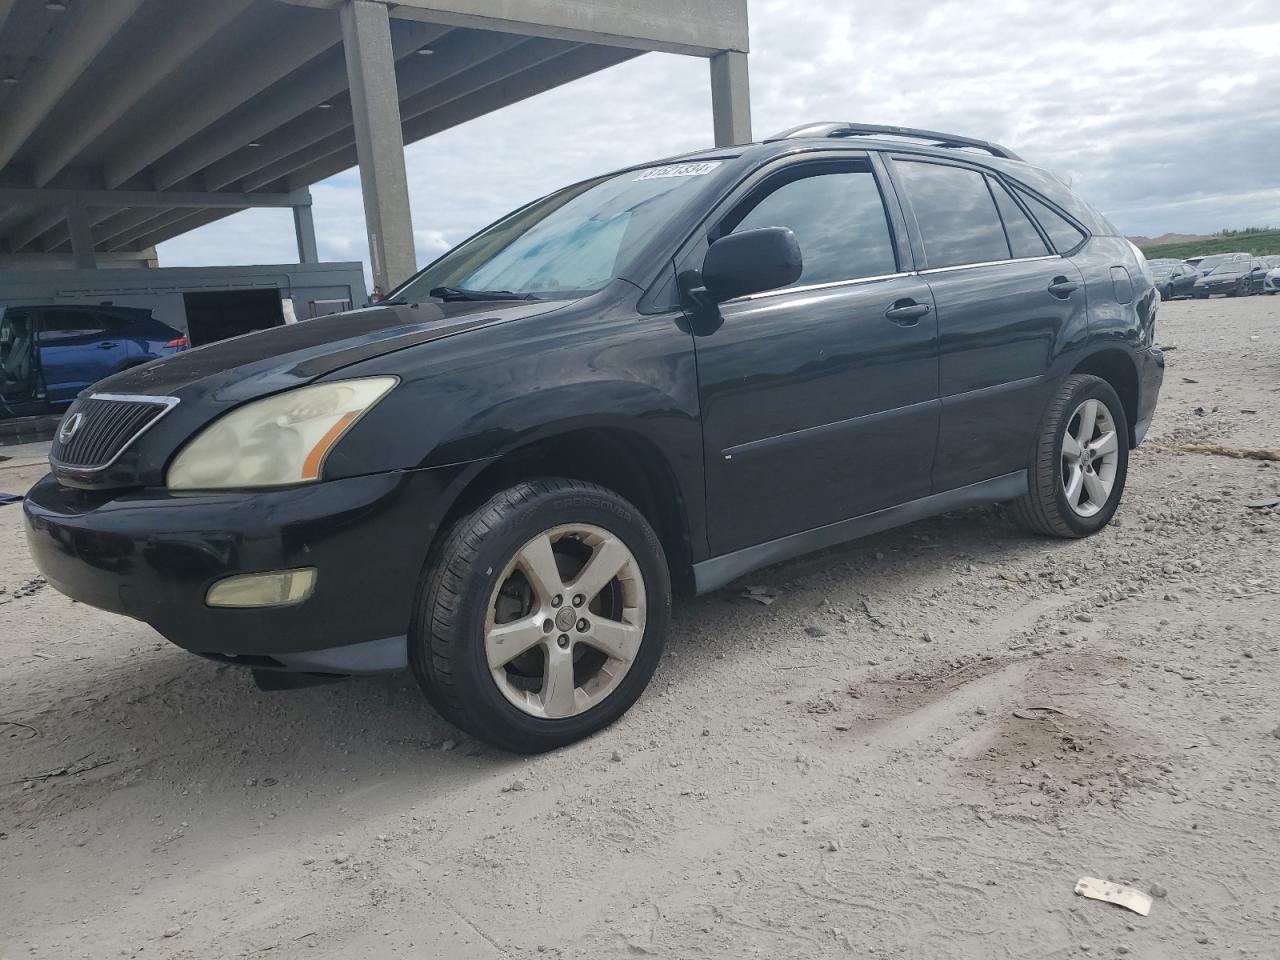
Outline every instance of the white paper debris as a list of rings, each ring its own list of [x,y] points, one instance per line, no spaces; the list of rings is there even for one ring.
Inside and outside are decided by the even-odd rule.
[[[1153,902],[1150,895],[1134,888],[1091,877],[1083,877],[1076,884],[1075,893],[1085,897],[1110,903],[1124,907],[1142,916],[1148,916]]]

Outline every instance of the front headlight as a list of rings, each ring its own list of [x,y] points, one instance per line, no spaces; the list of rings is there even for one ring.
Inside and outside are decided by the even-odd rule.
[[[389,376],[317,384],[295,389],[247,404],[218,419],[188,442],[170,465],[166,479],[168,488],[176,490],[270,487],[318,481],[326,454],[358,419],[378,402],[399,380]]]

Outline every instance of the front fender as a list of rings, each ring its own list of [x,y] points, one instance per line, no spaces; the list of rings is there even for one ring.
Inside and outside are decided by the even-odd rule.
[[[344,369],[343,377],[395,374],[401,381],[333,450],[324,466],[326,479],[390,470],[404,470],[489,459],[557,433],[585,427],[617,425],[643,434],[674,460],[701,462],[701,439],[694,353],[691,334],[681,330],[674,315],[640,317],[627,310],[608,310],[557,318],[533,318],[404,351]]]

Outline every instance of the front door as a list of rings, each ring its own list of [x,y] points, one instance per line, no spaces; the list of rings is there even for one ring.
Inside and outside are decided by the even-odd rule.
[[[738,230],[781,225],[795,232],[804,260],[803,274],[793,286],[721,303],[715,329],[695,331],[706,466],[709,546],[714,556],[928,495],[937,427],[937,327],[928,285],[901,263],[877,177],[867,160],[794,163],[754,187],[709,233],[710,239]]]

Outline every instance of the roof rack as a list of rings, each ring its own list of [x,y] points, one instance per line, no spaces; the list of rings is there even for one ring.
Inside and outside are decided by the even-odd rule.
[[[997,157],[1020,161],[1022,158],[1009,149],[997,144],[986,141],[927,130],[895,126],[836,122],[815,122],[794,127],[769,137],[764,142],[768,143],[795,138],[837,138],[861,136],[887,136],[931,141],[934,145],[950,148],[974,148],[984,150]]]

